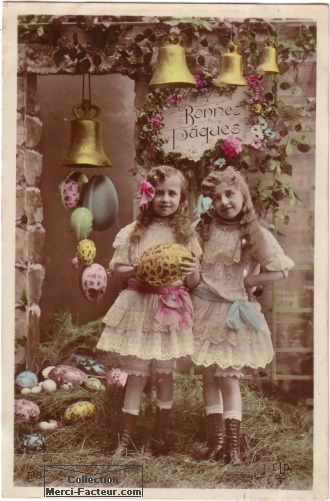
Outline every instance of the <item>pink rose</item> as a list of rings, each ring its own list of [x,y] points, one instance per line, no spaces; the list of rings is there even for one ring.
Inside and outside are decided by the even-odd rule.
[[[177,27],[172,27],[169,32],[171,34],[179,35],[181,30]]]
[[[232,157],[238,156],[238,155],[243,149],[243,143],[240,139],[231,137],[230,136],[222,143],[221,148],[225,153],[227,156]]]

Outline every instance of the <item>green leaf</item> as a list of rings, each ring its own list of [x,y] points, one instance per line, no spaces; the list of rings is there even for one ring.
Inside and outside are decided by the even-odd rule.
[[[285,81],[280,84],[280,88],[283,90],[287,90],[287,89],[291,88],[291,83],[287,81]]]
[[[68,48],[62,48],[60,49],[53,54],[55,55],[53,55],[55,63],[58,64],[62,61],[63,61],[65,55],[67,55],[69,50]]]
[[[267,167],[270,171],[274,171],[275,170],[280,172],[280,161],[276,160],[272,158],[267,161]]]
[[[93,59],[92,58],[93,63],[95,66],[99,66],[101,64],[102,60],[101,56],[98,54],[94,54]]]
[[[152,52],[148,52],[144,54],[143,59],[146,65],[149,65],[151,61],[153,54]]]
[[[281,75],[282,75],[288,71],[289,69],[289,64],[285,61],[281,61],[278,65],[279,70]]]
[[[285,150],[286,155],[288,155],[292,154],[293,149],[292,146],[291,141],[288,141],[286,145]]]
[[[91,66],[91,62],[90,59],[86,58],[81,60],[77,62],[77,68],[80,73],[85,73],[89,70]]]
[[[148,28],[144,30],[143,33],[144,37],[147,38],[148,38],[154,34],[154,31],[150,28]]]
[[[78,61],[83,60],[85,57],[86,56],[86,52],[84,51],[79,51],[81,52],[77,53],[77,57]]]
[[[267,101],[272,102],[274,101],[274,96],[272,92],[269,92],[265,93],[264,97]]]
[[[305,143],[300,143],[297,145],[297,149],[302,152],[305,153],[309,152],[311,150],[311,146],[309,144]]]
[[[44,30],[43,26],[39,26],[41,27],[38,27],[36,31],[39,37],[40,36],[44,35]]]
[[[285,215],[284,220],[284,224],[287,225],[289,224],[290,218],[288,215]]]
[[[300,86],[296,85],[294,89],[293,88],[292,92],[294,96],[298,96],[301,95],[301,90]]]
[[[188,68],[191,68],[195,66],[196,64],[196,58],[192,56],[188,56],[190,55],[186,56],[186,60]]]
[[[286,160],[281,163],[281,171],[282,173],[287,175],[292,176],[292,167],[291,163]]]
[[[142,42],[142,41],[146,38],[144,34],[138,34],[134,39],[136,43]]]
[[[142,128],[143,131],[145,132],[149,132],[153,130],[153,125],[149,123],[147,124],[145,124]]]
[[[71,48],[68,53],[69,56],[72,61],[74,61],[78,58],[77,57],[78,52],[76,48]]]
[[[200,44],[204,47],[207,47],[208,46],[208,42],[205,36],[205,34],[200,40]]]
[[[197,60],[199,64],[199,65],[204,66],[205,64],[205,57],[201,55],[199,55]]]

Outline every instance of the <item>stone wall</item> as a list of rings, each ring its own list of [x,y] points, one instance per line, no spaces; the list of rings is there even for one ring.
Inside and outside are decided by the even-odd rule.
[[[39,327],[40,311],[38,304],[40,299],[45,272],[45,267],[41,264],[43,255],[42,251],[45,237],[45,231],[42,225],[43,211],[41,195],[39,187],[42,169],[42,156],[37,150],[42,131],[42,124],[38,116],[39,110],[36,75],[26,75],[18,78],[17,112],[17,152],[16,175],[16,224],[15,287],[15,363],[20,366],[24,364],[26,368],[34,370],[34,352],[39,339],[40,331]]]

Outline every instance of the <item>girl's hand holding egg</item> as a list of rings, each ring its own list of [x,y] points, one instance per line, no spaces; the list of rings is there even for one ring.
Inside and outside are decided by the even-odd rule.
[[[197,257],[193,254],[192,253],[192,257],[190,260],[186,259],[183,259],[182,263],[180,264],[180,268],[183,274],[187,276],[193,273],[198,269],[199,269],[199,265]]]

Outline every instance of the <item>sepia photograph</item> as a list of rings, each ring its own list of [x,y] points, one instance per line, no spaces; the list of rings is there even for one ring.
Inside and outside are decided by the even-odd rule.
[[[88,498],[327,500],[328,496],[328,74],[328,5],[322,4],[213,4],[4,2],[3,7],[2,278],[2,495],[6,498]]]

